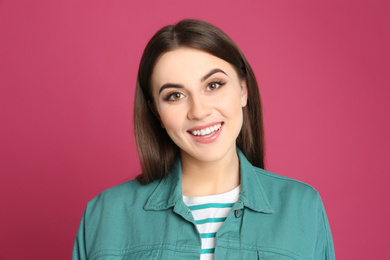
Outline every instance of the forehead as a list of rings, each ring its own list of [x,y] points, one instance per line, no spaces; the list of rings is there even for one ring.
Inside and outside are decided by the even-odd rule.
[[[227,73],[230,77],[237,73],[231,64],[213,55],[198,49],[186,47],[181,47],[179,48],[168,52],[162,55],[157,61],[152,74],[152,85],[157,86],[168,82],[173,83],[184,83],[189,80],[201,79],[203,76],[211,70],[217,68],[221,69]]]

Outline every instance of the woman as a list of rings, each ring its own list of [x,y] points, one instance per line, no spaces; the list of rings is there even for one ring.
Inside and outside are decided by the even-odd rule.
[[[264,147],[261,103],[257,83],[253,72],[245,57],[231,39],[214,25],[198,20],[184,20],[175,25],[167,26],[156,33],[145,48],[139,68],[134,109],[134,125],[137,147],[142,167],[142,173],[138,178],[107,190],[88,203],[75,242],[73,259],[334,259],[333,242],[322,202],[317,192],[309,185],[265,171],[263,161]]]

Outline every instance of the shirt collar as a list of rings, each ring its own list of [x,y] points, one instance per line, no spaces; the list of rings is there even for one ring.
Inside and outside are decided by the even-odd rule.
[[[273,213],[273,210],[262,187],[259,174],[255,171],[255,167],[249,162],[241,150],[237,148],[237,153],[239,157],[241,178],[241,189],[238,203],[256,212],[269,213]],[[145,210],[163,210],[183,204],[182,195],[181,163],[179,156],[175,161],[173,166],[168,176],[160,181],[156,188],[148,199],[144,207]]]
[[[244,206],[253,210],[257,212],[268,213],[274,213],[273,209],[270,204],[265,192],[261,183],[261,176],[256,172],[255,168],[247,159],[241,150],[237,148],[237,153],[239,157],[240,162],[241,184],[241,190],[239,200],[243,202]]]

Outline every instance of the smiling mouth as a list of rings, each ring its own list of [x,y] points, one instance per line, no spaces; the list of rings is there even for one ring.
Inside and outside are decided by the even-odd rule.
[[[189,133],[195,136],[203,137],[207,137],[214,134],[216,132],[220,129],[223,123],[218,123],[220,124],[216,124],[212,126],[210,126],[205,128],[192,131],[189,131]]]

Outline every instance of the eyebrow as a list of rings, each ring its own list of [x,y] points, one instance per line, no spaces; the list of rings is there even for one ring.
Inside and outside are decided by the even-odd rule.
[[[223,70],[216,68],[214,69],[213,69],[204,76],[201,78],[201,82],[203,82],[213,75],[213,74],[218,73],[222,73],[228,76]],[[160,89],[159,91],[159,95],[164,89],[169,88],[182,88],[184,87],[180,84],[165,83]]]
[[[201,82],[204,82],[208,78],[214,74],[219,72],[225,74],[227,77],[228,75],[222,70],[217,68],[212,70],[204,76],[201,80]]]

